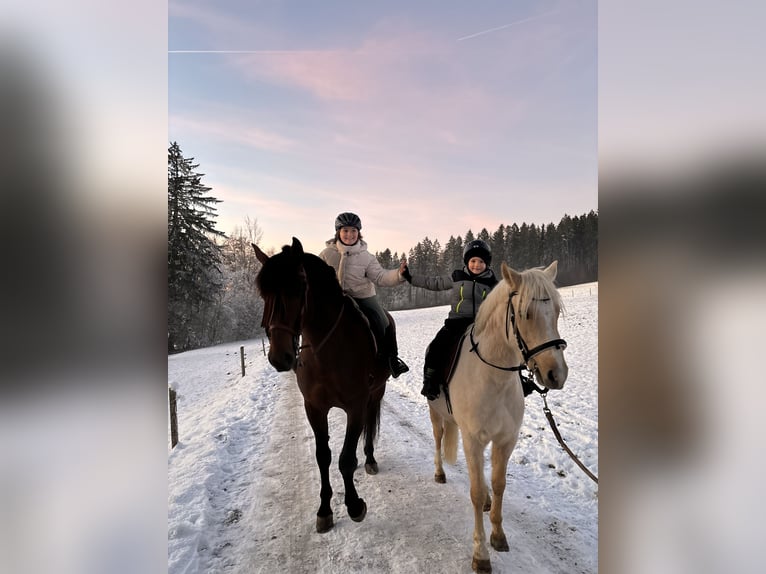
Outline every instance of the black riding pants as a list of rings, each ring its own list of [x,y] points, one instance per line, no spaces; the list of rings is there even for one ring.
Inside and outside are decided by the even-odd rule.
[[[424,369],[436,369],[437,371],[443,368],[449,359],[451,351],[455,345],[467,328],[473,321],[469,318],[445,319],[443,327],[439,330],[430,344],[427,349],[424,361]]]
[[[354,299],[370,322],[370,326],[376,339],[380,353],[386,348],[385,341],[385,332],[389,325],[388,319],[375,294],[374,296],[366,298],[356,298]]]

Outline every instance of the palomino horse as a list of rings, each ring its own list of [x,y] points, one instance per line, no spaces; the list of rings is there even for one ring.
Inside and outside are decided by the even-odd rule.
[[[353,478],[358,463],[356,453],[360,436],[364,432],[365,469],[370,474],[377,474],[378,468],[373,453],[373,444],[379,428],[381,403],[385,390],[385,383],[390,373],[387,361],[377,360],[375,343],[366,319],[351,298],[344,295],[338,282],[334,270],[317,256],[304,252],[300,242],[294,237],[291,246],[284,246],[281,253],[269,257],[253,244],[258,259],[263,265],[256,282],[265,304],[262,323],[270,342],[268,360],[277,371],[294,370],[304,401],[304,407],[315,437],[317,462],[321,475],[320,504],[317,514],[316,528],[319,533],[329,531],[334,525],[331,507],[332,490],[329,478],[331,457],[328,428],[328,412],[333,406],[344,410],[347,416],[346,433],[339,459],[339,467],[345,486],[345,504],[352,521],[363,521],[367,511],[366,503],[358,495]]]
[[[475,322],[463,341],[457,365],[448,389],[453,414],[448,411],[444,392],[437,399],[428,403],[435,441],[435,481],[446,482],[441,456],[442,438],[444,442],[444,459],[453,465],[456,460],[458,428],[461,434],[470,481],[470,491],[475,520],[472,567],[477,572],[491,572],[483,519],[483,510],[488,510],[492,529],[489,542],[496,551],[508,551],[509,547],[502,525],[502,508],[508,461],[516,444],[524,412],[524,396],[520,376],[521,369],[527,368],[534,373],[539,384],[551,389],[561,389],[569,373],[563,352],[566,342],[559,338],[558,321],[562,306],[561,298],[553,283],[558,269],[555,261],[544,270],[532,269],[520,273],[501,263],[502,278],[480,306]],[[492,442],[491,499],[484,475],[484,450]]]

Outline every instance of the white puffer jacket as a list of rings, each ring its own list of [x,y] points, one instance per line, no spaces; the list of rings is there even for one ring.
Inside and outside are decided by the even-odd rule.
[[[374,255],[368,253],[366,241],[360,239],[357,243],[351,246],[344,245],[340,240],[336,241],[333,239],[326,242],[327,247],[319,254],[320,258],[335,269],[341,286],[344,292],[355,298],[367,298],[376,294],[374,283],[380,286],[393,287],[405,281],[396,269],[387,270],[382,267]]]

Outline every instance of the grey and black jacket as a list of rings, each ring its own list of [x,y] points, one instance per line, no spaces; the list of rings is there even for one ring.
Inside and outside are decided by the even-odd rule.
[[[466,267],[454,270],[451,276],[435,276],[411,275],[411,285],[435,291],[453,290],[451,306],[447,319],[458,319],[474,321],[479,307],[488,294],[498,281],[493,271],[488,267],[480,274],[473,276]]]

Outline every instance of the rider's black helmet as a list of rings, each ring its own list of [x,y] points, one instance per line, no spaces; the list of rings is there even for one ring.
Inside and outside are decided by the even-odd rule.
[[[359,230],[362,228],[361,221],[358,215],[350,212],[345,212],[338,215],[335,221],[335,230],[337,231],[344,227],[354,227]]]
[[[491,263],[492,257],[490,247],[484,240],[476,239],[466,244],[463,251],[463,260],[466,265],[472,257],[480,257],[488,267]]]

